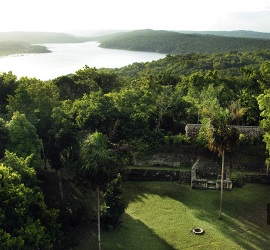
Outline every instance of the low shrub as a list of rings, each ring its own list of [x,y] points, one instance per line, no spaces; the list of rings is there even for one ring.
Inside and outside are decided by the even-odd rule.
[[[241,174],[231,174],[231,178],[233,185],[233,186],[241,188],[242,186],[243,188],[244,182],[243,175]]]
[[[190,138],[188,137],[184,134],[177,134],[179,135],[175,135],[173,139],[173,143],[176,145],[190,144]]]

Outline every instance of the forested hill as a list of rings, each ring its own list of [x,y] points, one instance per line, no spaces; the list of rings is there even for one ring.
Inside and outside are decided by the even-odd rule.
[[[232,31],[179,31],[180,33],[191,34],[200,34],[207,35],[205,34],[212,35],[224,36],[233,37],[250,38],[269,39],[270,39],[270,33],[260,32],[253,31],[247,30],[234,30]]]
[[[206,35],[198,34],[186,34],[178,32],[168,31],[138,30],[137,31],[125,32],[99,38],[100,43],[101,41],[100,47],[106,48],[121,49],[139,51],[145,51],[169,54],[187,54],[191,53],[206,54],[210,54],[220,52],[225,52],[236,51],[241,52],[259,50],[270,49],[270,39],[243,38],[241,37],[230,37],[204,34]]]
[[[52,51],[48,50],[46,46],[38,45],[31,45],[30,43],[15,41],[0,41],[0,56],[5,56],[13,54],[17,54],[36,53],[48,53]]]
[[[0,32],[0,42],[3,41],[16,41],[25,42],[33,44],[54,43],[78,43],[82,42],[89,41],[89,38],[85,37],[81,37],[69,34],[64,33],[50,32]]]

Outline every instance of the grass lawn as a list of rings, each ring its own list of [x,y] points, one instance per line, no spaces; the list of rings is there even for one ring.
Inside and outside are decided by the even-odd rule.
[[[101,234],[102,249],[115,250],[119,249],[138,250],[188,249],[269,249],[270,243],[270,225],[267,225],[267,204],[270,203],[270,186],[264,185],[247,184],[240,188],[235,188],[231,191],[224,191],[223,210],[223,219],[218,218],[220,192],[216,190],[199,190],[191,189],[189,185],[179,184],[176,182],[128,182],[123,185],[128,203],[128,207],[123,217],[123,222],[120,228],[115,231],[106,231]],[[97,249],[96,238],[92,230],[92,237],[85,240],[78,249]],[[195,227],[202,227],[205,231],[204,235],[195,235],[190,231]]]

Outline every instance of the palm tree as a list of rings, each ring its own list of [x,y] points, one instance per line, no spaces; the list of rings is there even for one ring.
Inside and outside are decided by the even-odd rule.
[[[99,250],[101,249],[100,224],[100,188],[104,186],[104,185],[108,179],[110,170],[109,168],[111,164],[112,156],[111,152],[108,148],[108,140],[107,136],[101,133],[96,131],[95,133],[89,135],[83,142],[81,148],[81,157],[82,163],[81,172],[84,178],[92,184],[96,188],[97,194],[97,207],[98,229],[98,244]]]
[[[220,205],[219,218],[221,218],[222,214],[223,189],[224,175],[225,150],[231,151],[237,146],[239,139],[239,134],[238,130],[228,125],[229,119],[229,111],[220,108],[214,112],[205,113],[206,120],[205,118],[204,123],[206,130],[206,135],[208,143],[208,146],[211,151],[217,152],[222,157],[221,178],[221,186],[220,201]]]
[[[239,100],[235,101],[232,101],[229,107],[230,112],[231,124],[240,125],[242,122],[243,116],[244,116],[246,112],[246,108],[241,107],[240,102]]]

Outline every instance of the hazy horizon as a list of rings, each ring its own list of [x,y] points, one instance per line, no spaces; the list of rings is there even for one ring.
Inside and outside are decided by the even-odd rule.
[[[36,31],[53,32],[76,33],[76,34],[94,31],[112,30],[119,31],[147,29],[160,30],[183,31],[223,31],[246,30],[270,33],[270,0],[206,0],[191,0],[187,1],[175,0],[162,1],[144,0],[131,1],[117,0],[113,1],[109,0],[96,0],[92,1],[86,0],[48,0],[44,1],[28,0],[23,1],[19,0],[8,0],[1,4],[2,12],[0,18],[0,22],[5,25],[0,25],[0,31]]]
[[[38,32],[45,33],[56,33],[63,34],[86,37],[89,36],[97,37],[99,36],[111,34],[121,32],[129,32],[137,30],[148,30],[146,29],[133,29],[128,30],[112,29],[102,29],[96,30],[86,29],[84,30],[79,30],[59,31],[49,31],[35,30],[31,31],[23,30],[3,31],[0,30],[0,33],[21,33],[19,32],[26,33],[40,33]],[[189,33],[205,33],[210,32],[208,33],[215,32],[239,32],[243,31],[248,32],[269,33],[270,35],[270,30],[269,32],[250,30],[163,30],[166,31]],[[150,30],[154,30],[159,31],[156,29],[148,29]]]

